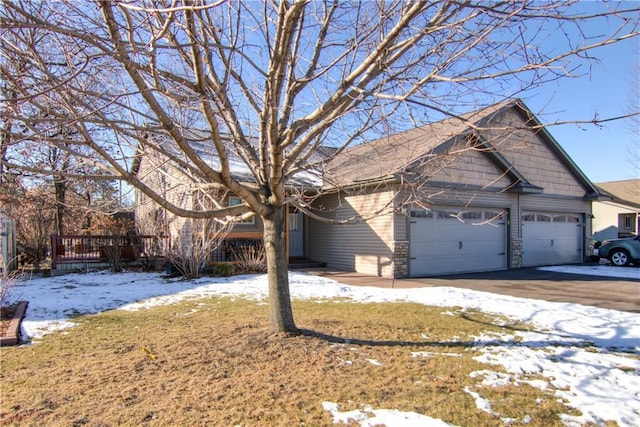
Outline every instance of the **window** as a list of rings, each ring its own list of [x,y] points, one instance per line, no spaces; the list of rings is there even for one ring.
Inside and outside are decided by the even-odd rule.
[[[540,222],[551,222],[551,218],[549,215],[539,214],[538,214],[536,218],[537,221]]]
[[[442,219],[457,219],[458,213],[457,211],[441,210],[443,211],[436,211],[437,217],[437,218]]]
[[[289,214],[289,231],[298,231],[300,215],[298,214]]]
[[[631,230],[632,228],[632,216],[630,215],[624,215],[624,229],[627,230]]]
[[[527,221],[531,222],[535,221],[535,215],[533,214],[524,214],[526,215],[522,215],[522,221]]]
[[[410,213],[410,217],[415,218],[433,218],[433,211],[431,210],[425,209],[427,210],[412,210]]]
[[[229,197],[229,206],[233,206],[238,205],[242,203],[242,200],[238,197]],[[244,224],[250,225],[248,224],[255,224],[255,216],[252,216],[251,218],[241,221],[237,223],[241,225]]]
[[[485,211],[484,213],[485,217],[485,220],[490,220],[488,221],[496,220],[500,219],[502,217],[502,213],[501,212],[489,211]]]
[[[481,220],[483,215],[482,216],[482,211],[467,211],[462,213],[461,217],[465,220]]]
[[[556,223],[563,223],[567,222],[567,216],[563,215],[557,215],[553,217],[553,222]]]

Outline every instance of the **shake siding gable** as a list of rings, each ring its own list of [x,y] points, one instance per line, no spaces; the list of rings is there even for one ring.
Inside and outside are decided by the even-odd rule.
[[[544,189],[544,194],[580,197],[585,197],[586,190],[578,181],[573,173],[569,168],[558,156],[541,136],[541,133],[526,127],[526,122],[518,112],[512,108],[504,111],[502,115],[496,118],[496,127],[510,126],[518,130],[507,133],[497,130],[486,130],[488,141],[498,148],[504,157],[523,175],[528,179],[530,183]]]
[[[391,277],[393,273],[392,261],[393,257],[392,243],[394,239],[393,233],[394,227],[394,213],[388,212],[364,222],[338,225],[310,219],[309,224],[309,257],[314,260],[325,262],[329,268],[359,272],[379,276]],[[323,197],[316,202],[316,207],[323,209],[326,217],[337,220],[344,220],[360,214],[364,217],[374,214],[376,210],[393,202],[393,191],[384,191],[378,193],[347,196],[340,194],[332,194]]]
[[[459,186],[471,186],[477,188],[507,189],[513,182],[505,175],[505,171],[499,169],[498,166],[490,161],[487,154],[475,149],[469,149],[459,154],[455,155],[455,159],[448,167],[436,172],[428,180],[435,183],[442,182]]]

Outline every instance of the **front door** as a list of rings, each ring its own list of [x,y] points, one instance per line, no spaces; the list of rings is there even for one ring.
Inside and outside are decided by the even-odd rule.
[[[289,257],[304,257],[304,227],[303,214],[299,212],[289,212],[289,229],[288,227],[289,234]]]

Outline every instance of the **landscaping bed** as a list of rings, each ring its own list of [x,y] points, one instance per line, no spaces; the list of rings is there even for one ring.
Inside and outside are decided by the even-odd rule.
[[[20,341],[20,324],[25,316],[28,305],[28,301],[18,301],[17,303],[0,308],[0,346],[4,346],[17,345]]]

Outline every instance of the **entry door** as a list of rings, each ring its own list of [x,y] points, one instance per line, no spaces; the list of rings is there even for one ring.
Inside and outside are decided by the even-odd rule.
[[[298,212],[294,213],[290,212],[289,215],[289,257],[304,257],[304,239],[303,214]]]

